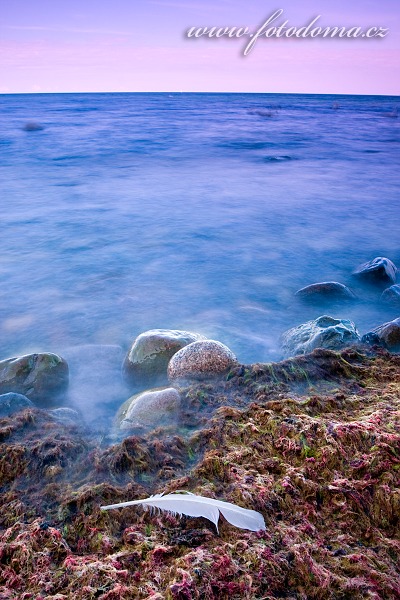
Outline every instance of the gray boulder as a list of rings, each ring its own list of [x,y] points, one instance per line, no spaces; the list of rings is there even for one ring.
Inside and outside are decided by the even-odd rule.
[[[13,392],[26,395],[40,406],[47,406],[52,403],[64,393],[68,387],[69,375],[68,365],[65,360],[56,354],[46,353],[37,353],[0,361],[0,393],[4,393]]]
[[[385,283],[389,282],[394,284],[396,280],[397,268],[392,261],[384,257],[377,257],[372,260],[359,266],[353,273],[353,275],[366,281],[380,283]]]
[[[386,303],[389,304],[396,305],[400,305],[400,284],[395,284],[397,285],[393,285],[388,288],[384,290],[381,296],[381,301]]]
[[[5,394],[0,395],[0,417],[7,417],[12,415],[19,411],[23,410],[26,408],[31,408],[35,405],[24,395],[10,392]]]
[[[375,343],[383,345],[389,350],[393,352],[397,352],[400,351],[400,317],[394,320],[383,324],[379,326],[363,336],[362,341],[368,343]]]
[[[340,300],[347,301],[356,299],[356,295],[345,285],[337,282],[321,282],[319,283],[311,284],[297,291],[294,295],[301,299],[310,302],[315,302],[327,300],[333,300],[335,301]]]
[[[60,408],[49,410],[48,412],[54,419],[60,423],[68,425],[72,424],[76,425],[81,423],[81,418],[78,412],[70,408],[66,407],[60,407]]]
[[[315,320],[309,321],[296,327],[292,328],[284,333],[281,338],[282,349],[285,357],[289,357],[312,352],[316,348],[322,348],[335,350],[360,342],[360,337],[353,322],[345,319],[338,319],[328,316],[321,316]]]
[[[130,398],[122,405],[117,414],[116,423],[117,427],[121,430],[130,430],[138,427],[153,428],[162,425],[176,423],[181,403],[180,395],[175,388],[170,387],[166,388],[158,388],[146,391],[135,395]]]
[[[183,348],[172,357],[168,366],[168,376],[171,381],[185,379],[192,379],[199,380],[208,378],[225,373],[232,367],[238,364],[237,358],[228,347],[218,341],[210,340],[204,340],[191,343]]]
[[[153,329],[145,332],[139,335],[134,341],[124,360],[122,369],[124,378],[133,388],[141,389],[168,384],[167,371],[168,364],[173,355],[184,347],[193,342],[205,339],[202,335],[195,333],[185,331],[162,329]]]

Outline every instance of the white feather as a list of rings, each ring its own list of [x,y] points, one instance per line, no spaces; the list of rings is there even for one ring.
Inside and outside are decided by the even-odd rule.
[[[141,505],[167,511],[174,514],[184,515],[194,517],[203,517],[214,523],[218,532],[218,526],[219,512],[221,512],[227,521],[236,527],[253,531],[264,530],[266,529],[264,518],[259,512],[243,508],[231,503],[197,495],[187,492],[182,493],[176,492],[169,494],[157,494],[144,499],[124,502],[100,507],[102,510],[106,510],[135,505]]]

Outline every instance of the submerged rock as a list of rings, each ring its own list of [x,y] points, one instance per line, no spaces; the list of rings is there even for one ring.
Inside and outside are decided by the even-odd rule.
[[[359,266],[353,273],[354,276],[371,282],[384,283],[386,282],[395,283],[396,280],[397,268],[392,261],[384,257],[377,257],[372,260]]]
[[[379,326],[363,336],[362,340],[363,342],[372,344],[379,343],[385,346],[390,351],[396,352],[400,351],[400,317],[394,320],[383,324]]]
[[[139,335],[134,341],[123,363],[123,374],[126,381],[135,388],[140,389],[157,385],[164,385],[168,383],[167,372],[168,364],[173,355],[187,345],[197,341],[205,339],[202,335],[195,333],[185,331],[162,329],[153,329],[145,332]]]
[[[319,283],[311,284],[297,291],[294,295],[305,301],[314,302],[322,300],[355,300],[356,296],[348,287],[343,284],[336,282],[321,282]]]
[[[0,417],[7,417],[12,415],[21,410],[23,410],[26,408],[34,407],[34,403],[24,395],[18,393],[14,393],[10,392],[5,394],[0,395]]]
[[[40,131],[41,131],[44,129],[43,125],[40,124],[36,122],[30,121],[31,122],[27,122],[23,127],[23,130],[27,132]]]
[[[67,362],[58,355],[49,353],[37,353],[0,361],[0,393],[14,392],[26,395],[40,406],[45,406],[52,403],[65,392],[68,386],[69,378],[69,371]]]
[[[136,427],[155,427],[176,422],[181,400],[180,395],[175,388],[169,387],[149,390],[135,395],[128,399],[121,407],[117,414],[116,421],[118,427],[122,430],[134,429]]]
[[[60,408],[49,410],[48,413],[57,421],[61,423],[68,424],[77,424],[82,420],[78,412],[70,408],[66,407],[60,407]]]
[[[325,315],[311,321],[306,322],[285,332],[281,338],[282,347],[285,357],[295,356],[301,354],[306,354],[317,348],[322,348],[334,350],[360,342],[360,337],[353,322],[345,319],[337,319]]]
[[[236,366],[238,362],[236,357],[227,346],[217,341],[211,340],[204,340],[191,343],[175,354],[170,361],[168,367],[168,375],[170,380],[189,379],[203,379],[227,372],[231,367]]]
[[[397,285],[393,285],[388,288],[384,290],[381,296],[381,300],[386,303],[396,305],[400,305],[400,284],[395,284]]]

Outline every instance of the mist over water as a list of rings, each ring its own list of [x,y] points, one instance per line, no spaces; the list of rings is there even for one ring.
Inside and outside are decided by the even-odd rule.
[[[0,282],[0,359],[37,350],[73,354],[74,347],[85,345],[121,346],[124,352],[137,334],[152,328],[189,329],[226,343],[243,363],[280,359],[278,338],[285,329],[325,313],[354,320],[361,333],[400,314],[379,302],[380,290],[362,287],[351,279],[351,271],[361,263],[378,256],[387,256],[400,266],[399,225],[399,164],[400,120],[395,115],[400,99],[392,97],[241,94],[92,94],[0,96]],[[352,306],[304,307],[293,295],[297,289],[325,279],[347,283],[361,298]],[[41,124],[42,130],[24,131],[28,120]]]

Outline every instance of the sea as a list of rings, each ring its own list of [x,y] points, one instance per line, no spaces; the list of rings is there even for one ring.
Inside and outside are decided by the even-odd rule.
[[[399,97],[334,95],[169,93],[11,94],[0,96],[0,359],[40,351],[71,354],[73,348],[115,346],[126,352],[136,335],[157,328],[190,330],[225,343],[242,363],[277,361],[281,358],[279,339],[284,330],[324,314],[353,320],[361,334],[399,315],[399,309],[380,302],[381,288],[361,287],[351,274],[358,265],[378,256],[388,257],[400,266],[400,206],[399,183],[400,101]],[[307,306],[294,295],[299,288],[321,281],[337,281],[348,285],[360,298],[352,305]]]

